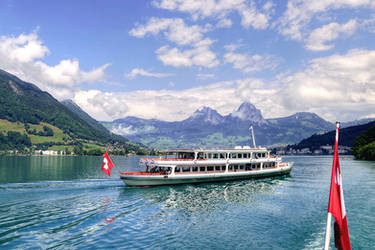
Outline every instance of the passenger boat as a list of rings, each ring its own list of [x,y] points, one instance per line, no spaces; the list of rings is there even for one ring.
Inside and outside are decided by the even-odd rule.
[[[289,174],[292,170],[293,162],[283,162],[280,156],[272,156],[266,148],[260,147],[239,146],[231,149],[210,149],[169,150],[164,152],[164,156],[157,158],[144,158],[140,160],[139,165],[145,167],[145,171],[135,172],[124,172],[120,173],[120,177],[127,186],[149,186],[178,184],[229,181],[276,176]]]

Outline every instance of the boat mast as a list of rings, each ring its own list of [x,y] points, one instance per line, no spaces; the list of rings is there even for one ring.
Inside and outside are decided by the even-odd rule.
[[[251,125],[249,129],[250,130],[252,131],[252,135],[253,147],[256,148],[255,138],[253,126]]]

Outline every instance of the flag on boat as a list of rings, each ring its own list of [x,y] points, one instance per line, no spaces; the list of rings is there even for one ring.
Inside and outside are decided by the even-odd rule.
[[[110,176],[110,171],[113,167],[114,166],[107,153],[107,150],[105,150],[105,152],[102,166],[101,170],[109,176]]]
[[[335,245],[337,249],[343,250],[347,250],[351,249],[351,247],[348,228],[346,211],[344,201],[343,191],[342,184],[342,177],[340,167],[338,151],[339,122],[337,124],[336,129],[336,133],[334,151],[334,156],[332,170],[330,192],[328,208],[328,217],[331,219],[330,213],[334,217],[335,221],[334,226],[334,231]],[[328,230],[328,226],[330,227],[331,222],[328,223],[328,219],[327,217],[327,232]]]

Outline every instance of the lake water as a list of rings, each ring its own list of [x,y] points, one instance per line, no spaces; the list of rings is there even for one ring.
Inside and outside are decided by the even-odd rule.
[[[92,248],[101,249],[108,248],[131,249],[323,249],[332,160],[332,157],[283,157],[288,161],[294,161],[295,165],[290,176],[265,179],[220,183],[142,188],[126,187],[118,177],[118,171],[114,168],[110,178],[100,171],[102,157],[92,157],[0,156],[0,248],[38,249],[53,248]],[[341,157],[341,165],[350,236],[353,249],[375,249],[375,162],[354,161],[350,158]],[[137,169],[139,157],[113,157],[114,163],[123,171]],[[335,245],[332,237],[331,246]]]

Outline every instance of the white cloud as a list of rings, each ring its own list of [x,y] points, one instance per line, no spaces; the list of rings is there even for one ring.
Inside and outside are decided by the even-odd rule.
[[[346,121],[368,116],[374,113],[375,101],[375,51],[367,50],[352,50],[345,54],[319,58],[311,60],[305,69],[293,74],[279,76],[270,82],[255,78],[249,78],[224,82],[183,90],[138,91],[117,93],[107,93],[99,91],[81,91],[75,96],[74,101],[97,119],[102,120],[111,120],[131,115],[146,118],[154,118],[171,121],[182,120],[191,115],[195,110],[204,106],[212,107],[224,115],[228,114],[238,107],[244,101],[250,101],[262,110],[262,114],[267,118],[284,116],[301,111],[314,112],[326,119],[333,121],[337,120]]]
[[[260,9],[257,8],[253,1],[241,0],[187,0],[189,1],[181,0],[162,0],[158,1],[154,1],[154,5],[159,8],[175,11],[174,10],[191,14],[194,19],[213,17],[221,20],[225,19],[230,20],[226,17],[233,12],[237,12],[240,16],[242,25],[247,28],[252,27],[255,29],[264,29],[268,27],[270,16],[272,10],[273,4],[269,1]],[[225,25],[229,25],[228,20]]]
[[[304,31],[306,27],[310,22],[313,16],[317,14],[331,10],[339,9],[344,8],[358,8],[362,7],[364,8],[368,7],[372,8],[375,7],[375,2],[371,0],[343,0],[339,1],[327,0],[315,1],[293,0],[289,0],[287,6],[287,10],[283,14],[279,21],[273,25],[278,26],[278,31],[282,34],[294,40],[302,40],[304,36]]]
[[[51,66],[40,60],[50,53],[49,49],[45,46],[36,33],[29,34],[22,34],[17,37],[0,36],[0,68],[1,68],[17,76],[26,81],[29,81],[37,85],[42,89],[49,92],[58,98],[67,98],[72,96],[75,85],[85,82],[93,82],[105,79],[105,75],[104,70],[111,64],[105,64],[90,71],[84,71],[80,68],[78,59],[68,59],[60,61],[57,65]]]
[[[333,22],[323,26],[312,31],[308,39],[307,38],[307,43],[305,47],[310,50],[317,51],[329,50],[334,48],[335,44],[325,44],[328,42],[332,41],[336,39],[341,35],[345,35],[349,36],[353,35],[355,31],[358,26],[356,20],[352,19],[347,22],[348,23],[340,24]]]
[[[352,50],[344,55],[337,55],[311,60],[308,68],[289,77],[284,80],[286,85],[281,92],[279,96],[283,96],[283,105],[287,108],[295,109],[297,106],[301,111],[306,110],[317,112],[327,119],[333,120],[340,119],[344,120],[356,118],[364,116],[369,113],[375,108],[375,70],[372,66],[375,62],[375,51],[361,50]]]
[[[128,33],[131,35],[140,38],[142,38],[148,34],[156,35],[163,31],[163,35],[170,41],[175,43],[181,46],[184,45],[193,45],[203,40],[203,33],[207,32],[210,28],[206,28],[196,25],[189,26],[185,24],[184,20],[180,18],[173,18],[175,19],[167,18],[158,18],[152,17],[146,25],[137,25],[137,27],[133,29]]]
[[[251,56],[246,54],[242,54],[233,52],[229,52],[224,55],[224,61],[227,63],[231,63],[233,64],[233,68],[238,69],[246,73],[255,72],[261,71],[265,69],[273,69],[277,66],[277,62],[271,57],[273,56],[265,55],[260,55],[256,54]]]
[[[125,74],[125,78],[126,77],[130,79],[133,79],[139,75],[142,76],[152,77],[159,78],[167,77],[173,75],[169,73],[155,73],[149,72],[143,69],[139,68],[135,68],[129,73]]]
[[[226,18],[222,18],[224,19],[220,19],[216,26],[219,28],[228,28],[232,26],[232,24],[233,24],[231,20]]]
[[[175,43],[180,46],[189,46],[193,48],[180,50],[179,48],[173,48],[167,45],[160,48],[156,51],[157,58],[166,65],[176,67],[185,67],[198,66],[211,68],[216,67],[219,63],[214,52],[210,50],[210,46],[215,42],[208,38],[203,38],[203,33],[207,32],[211,29],[211,25],[206,25],[204,28],[197,25],[189,26],[185,25],[184,21],[178,18],[174,19],[169,19],[151,18],[146,25],[139,25],[130,31],[130,34],[137,37],[143,37],[149,33],[156,35],[160,33],[158,32],[164,31],[163,35],[165,36],[167,40]]]
[[[182,51],[177,48],[172,48],[169,46],[164,46],[159,48],[156,52],[158,59],[162,61],[166,65],[176,67],[183,67],[198,66],[210,68],[218,66],[219,62],[214,52],[211,51],[208,46],[201,46],[190,49],[182,50]]]

